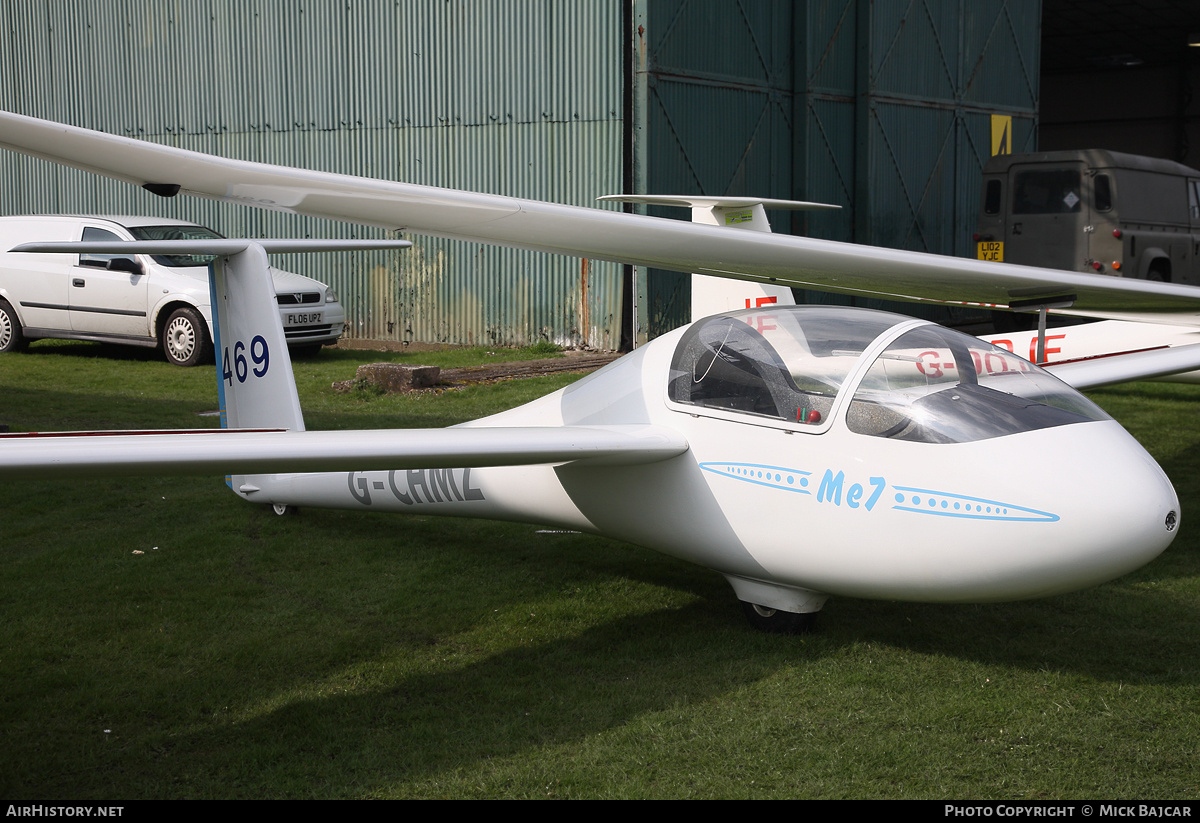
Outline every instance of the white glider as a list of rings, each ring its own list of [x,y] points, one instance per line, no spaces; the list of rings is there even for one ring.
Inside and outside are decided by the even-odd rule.
[[[838,307],[761,307],[704,318],[665,335],[574,385],[517,409],[450,429],[360,433],[305,432],[262,246],[250,240],[219,250],[213,273],[218,383],[229,429],[224,432],[83,434],[0,438],[0,477],[71,472],[205,472],[222,465],[236,494],[255,502],[522,520],[599,533],[645,545],[718,571],[731,583],[752,623],[770,631],[803,628],[829,595],[940,602],[1018,599],[1078,589],[1126,573],[1163,552],[1178,529],[1179,503],[1163,471],[1121,427],[1076,391],[1011,352],[932,324],[885,313]],[[183,192],[388,227],[696,272],[879,296],[992,303],[1072,298],[1073,310],[1116,316],[1167,316],[1197,325],[1200,289],[901,252],[231,161],[5,114],[0,117],[0,145],[127,180],[165,194]],[[1185,348],[1170,368],[1196,368],[1195,354]],[[1135,370],[1161,369],[1157,356]]]

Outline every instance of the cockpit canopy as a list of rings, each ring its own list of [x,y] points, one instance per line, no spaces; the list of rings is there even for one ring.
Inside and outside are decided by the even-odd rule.
[[[1109,419],[1102,410],[1046,371],[1009,352],[959,332],[888,313],[853,308],[810,306],[739,311],[698,321],[680,339],[672,363],[667,395],[673,404],[716,412],[715,416],[748,415],[765,422],[773,419],[813,433],[828,430],[837,414],[854,433],[916,442],[960,443],[1086,421]]]

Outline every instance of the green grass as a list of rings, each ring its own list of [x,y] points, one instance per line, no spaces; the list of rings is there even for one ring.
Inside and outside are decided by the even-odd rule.
[[[940,606],[835,599],[826,607],[818,634],[796,638],[758,635],[745,626],[733,594],[720,576],[642,549],[585,535],[543,534],[529,525],[312,510],[283,519],[236,499],[217,481],[170,478],[8,483],[0,486],[4,527],[0,545],[0,795],[10,800],[127,799],[165,797],[654,797],[1195,798],[1200,791],[1195,742],[1200,736],[1200,564],[1196,531],[1200,438],[1195,416],[1200,387],[1141,384],[1092,393],[1147,446],[1175,482],[1185,509],[1180,535],[1164,556],[1131,576],[1078,594],[1015,604]],[[21,429],[215,426],[212,371],[176,369],[140,353],[122,357],[89,345],[39,344],[26,355],[0,355],[0,422]],[[401,398],[339,396],[328,388],[380,353],[325,352],[295,365],[307,421],[313,428],[444,425],[527,401],[573,379],[557,376]]]

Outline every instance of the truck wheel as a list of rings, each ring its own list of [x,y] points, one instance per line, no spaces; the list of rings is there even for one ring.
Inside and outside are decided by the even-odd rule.
[[[19,319],[9,303],[0,298],[0,352],[21,351],[25,346],[25,341]]]
[[[198,364],[207,358],[210,347],[206,325],[202,317],[193,309],[186,306],[173,310],[163,327],[161,338],[161,348],[168,362],[181,367],[190,367]]]

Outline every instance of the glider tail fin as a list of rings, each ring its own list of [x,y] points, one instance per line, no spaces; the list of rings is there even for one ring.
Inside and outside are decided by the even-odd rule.
[[[214,333],[214,348],[222,428],[248,429],[280,429],[305,431],[295,379],[266,252],[327,251],[410,247],[409,241],[242,240],[243,247],[231,254],[217,256],[210,266],[210,283]],[[226,482],[235,493],[245,496],[270,484],[270,476],[227,475]]]
[[[691,277],[691,317],[693,321],[715,314],[767,305],[779,306],[796,305],[791,288],[767,283],[735,280],[694,273]],[[693,203],[692,208],[692,222],[728,228],[762,232],[772,232],[762,201],[750,202],[751,198],[729,198],[709,203]]]
[[[404,249],[413,244],[400,240],[289,240],[267,239],[259,240],[198,240],[188,253],[217,254],[210,267],[210,288],[217,378],[223,428],[304,430],[304,423],[267,253]]]
[[[693,223],[762,232],[771,232],[765,209],[810,210],[840,209],[840,206],[818,203],[750,197],[705,197],[699,196],[613,195],[599,198],[603,201],[619,201],[645,204],[687,207],[691,209]],[[796,305],[790,288],[769,283],[737,280],[695,273],[692,277],[691,319],[695,321],[703,317],[746,308],[757,308],[766,305]]]
[[[266,252],[261,244],[247,240],[244,247],[235,253],[217,256],[210,265],[210,284],[217,382],[223,428],[304,430],[303,418]]]
[[[206,238],[132,241],[102,240],[27,243],[12,249],[19,252],[117,254],[216,255],[210,266],[210,298],[221,423],[222,428],[304,431],[304,424],[267,253],[401,249],[410,247],[412,242],[400,240],[262,240]],[[240,495],[252,490],[254,477],[226,477],[226,482]]]

